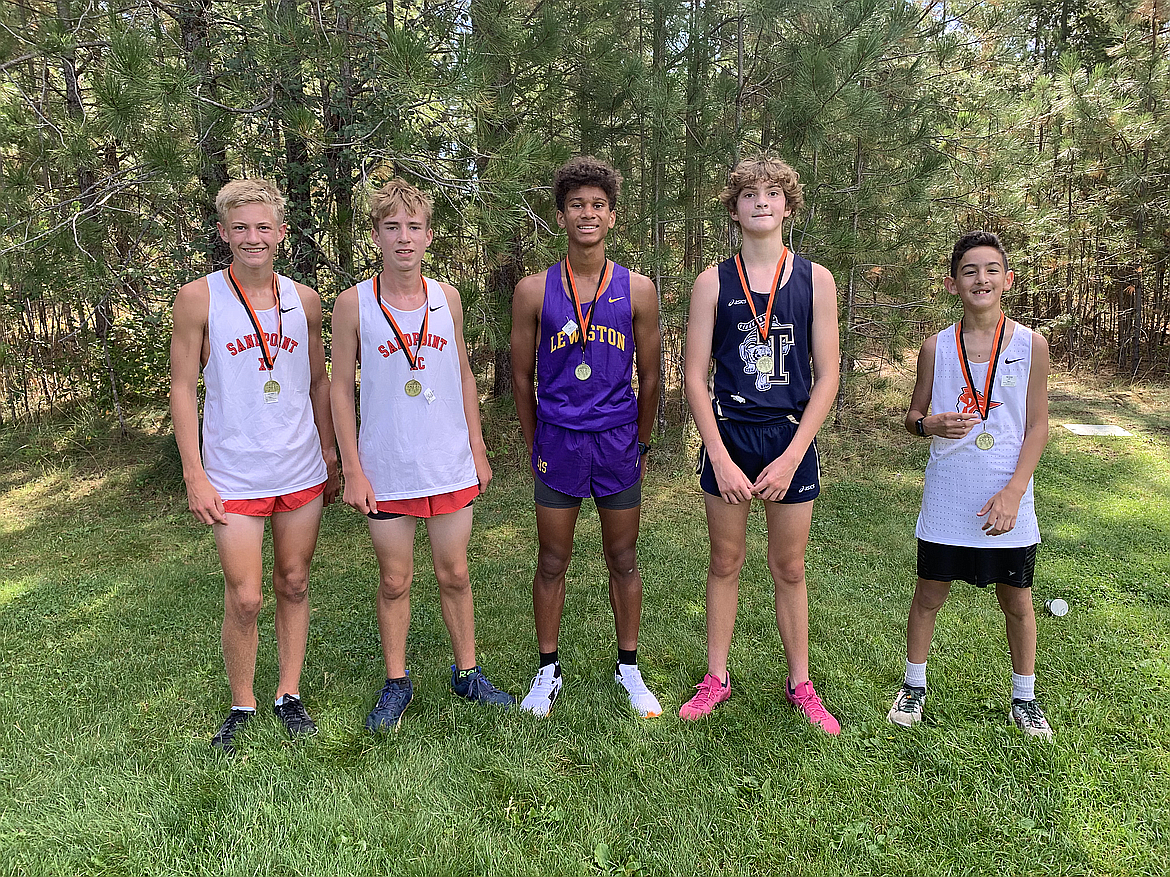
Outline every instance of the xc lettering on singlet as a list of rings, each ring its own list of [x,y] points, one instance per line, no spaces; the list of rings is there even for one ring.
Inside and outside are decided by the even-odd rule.
[[[766,342],[761,340],[754,321],[746,321],[737,323],[737,328],[745,335],[739,346],[739,353],[744,365],[744,375],[755,376],[755,389],[762,392],[773,386],[790,384],[790,377],[786,367],[786,359],[794,344],[795,338],[795,328],[793,324],[782,324],[774,322]],[[771,357],[773,367],[771,373],[757,369],[757,362],[762,357]]]

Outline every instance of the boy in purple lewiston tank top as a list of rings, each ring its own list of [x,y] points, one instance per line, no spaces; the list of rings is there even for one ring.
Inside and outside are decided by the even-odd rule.
[[[562,686],[558,641],[575,526],[583,497],[593,497],[599,514],[619,649],[614,680],[624,688],[635,711],[646,718],[659,715],[662,707],[643,682],[636,662],[643,585],[635,558],[641,500],[641,481],[660,390],[661,344],[656,290],[650,278],[630,271],[606,258],[605,238],[615,223],[621,176],[612,166],[591,157],[577,157],[556,172],[554,179],[557,224],[567,232],[567,260],[521,280],[515,289],[511,343],[513,382],[517,412],[533,465],[539,549],[533,598],[540,666],[521,709],[547,717]],[[631,383],[636,358],[638,390]]]
[[[753,498],[763,500],[768,535],[767,560],[774,583],[776,618],[787,662],[786,697],[813,726],[833,736],[841,726],[822,704],[809,676],[808,613],[805,561],[814,498],[819,494],[819,462],[814,438],[833,404],[840,380],[836,286],[829,270],[789,251],[784,241],[783,224],[804,202],[796,171],[775,156],[757,156],[738,163],[719,198],[741,230],[742,242],[740,253],[698,275],[692,296],[684,362],[686,396],[703,443],[699,467],[711,548],[706,590],[707,670],[694,695],[680,710],[680,716],[691,721],[708,715],[732,693],[728,659],[738,600],[739,575],[745,560],[748,515]]]

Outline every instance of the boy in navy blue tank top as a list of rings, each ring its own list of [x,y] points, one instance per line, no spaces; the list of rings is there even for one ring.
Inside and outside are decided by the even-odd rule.
[[[739,574],[745,559],[748,515],[753,498],[763,499],[768,531],[768,565],[774,579],[776,616],[788,666],[785,695],[815,727],[835,736],[841,725],[824,707],[809,678],[808,623],[805,552],[810,530],[813,500],[819,493],[819,465],[814,438],[833,404],[839,383],[839,347],[835,280],[827,269],[790,252],[784,243],[783,222],[804,204],[798,173],[778,158],[762,156],[743,160],[736,166],[719,198],[742,233],[741,253],[698,276],[692,296],[684,364],[686,396],[703,442],[699,469],[711,545],[706,592],[708,669],[694,696],[679,710],[683,719],[703,718],[730,696],[731,686],[727,664],[738,600]]]
[[[604,240],[615,223],[621,176],[613,167],[592,157],[578,157],[561,168],[553,178],[558,225],[567,232],[567,260],[521,280],[514,292],[511,346],[515,404],[533,467],[539,548],[533,595],[540,665],[522,709],[546,717],[563,685],[557,647],[574,532],[582,498],[592,495],[598,509],[619,649],[614,680],[624,688],[634,710],[643,717],[659,716],[661,707],[642,679],[636,657],[642,600],[642,584],[636,557],[644,461],[656,411],[660,384],[661,344],[656,291],[652,281],[607,259]],[[636,360],[638,392],[631,383]]]

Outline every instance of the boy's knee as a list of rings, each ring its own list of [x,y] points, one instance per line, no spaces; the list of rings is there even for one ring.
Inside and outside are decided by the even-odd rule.
[[[806,569],[803,557],[795,560],[775,558],[769,558],[769,569],[777,588],[788,588],[799,587],[805,583]]]
[[[382,575],[379,581],[378,598],[384,601],[395,601],[409,596],[410,590],[410,579],[402,576],[388,575]]]
[[[738,577],[744,565],[746,557],[746,547],[741,550],[718,551],[713,547],[711,552],[709,566],[709,573],[711,577],[719,579]]]

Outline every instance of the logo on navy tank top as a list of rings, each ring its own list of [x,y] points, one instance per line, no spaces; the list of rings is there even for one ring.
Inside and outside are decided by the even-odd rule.
[[[793,324],[783,324],[773,318],[773,323],[766,342],[761,340],[754,321],[737,322],[737,329],[745,334],[738,348],[740,357],[744,364],[744,375],[755,376],[755,388],[759,391],[766,391],[770,386],[788,385],[790,381],[786,360],[795,342],[795,330]],[[766,356],[772,358],[773,368],[771,373],[761,372],[756,365],[759,359]]]

